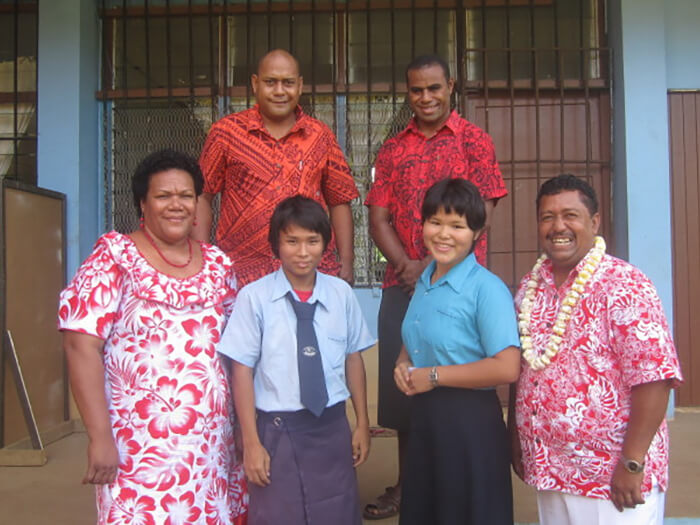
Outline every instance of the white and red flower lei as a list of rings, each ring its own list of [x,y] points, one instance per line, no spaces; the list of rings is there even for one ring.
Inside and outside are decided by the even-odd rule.
[[[520,306],[520,310],[518,322],[522,352],[522,356],[533,370],[542,370],[550,363],[552,358],[558,353],[572,313],[579,301],[587,283],[595,272],[605,254],[606,244],[602,236],[596,236],[594,246],[586,255],[581,268],[573,284],[564,298],[560,307],[548,342],[543,353],[539,354],[534,350],[530,329],[531,314],[534,303],[540,267],[546,259],[546,255],[542,254],[538,259],[532,269],[526,287],[526,291]]]

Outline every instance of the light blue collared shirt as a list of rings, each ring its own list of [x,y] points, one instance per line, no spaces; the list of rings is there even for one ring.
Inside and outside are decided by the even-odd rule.
[[[472,253],[433,284],[429,283],[436,266],[433,260],[419,277],[402,326],[402,339],[414,366],[419,367],[464,364],[491,357],[510,346],[520,346],[512,295],[503,282],[495,275],[480,265]]]
[[[303,409],[300,399],[297,361],[296,316],[286,295],[292,288],[282,269],[245,286],[238,294],[232,313],[217,349],[223,354],[246,366],[254,368],[254,390],[257,409],[265,411],[294,411]],[[345,360],[347,355],[371,347],[376,341],[371,335],[351,287],[339,278],[316,272],[316,282],[308,303],[318,302],[313,323],[319,345],[329,400],[327,406],[331,406],[348,398],[350,394],[346,385]]]

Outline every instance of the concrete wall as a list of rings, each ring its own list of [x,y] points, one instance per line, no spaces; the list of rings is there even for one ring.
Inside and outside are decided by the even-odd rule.
[[[54,0],[39,2],[38,84],[38,186],[65,193],[67,197],[67,277],[71,278],[81,261],[89,252],[98,235],[99,204],[104,197],[100,194],[99,135],[99,105],[95,98],[99,76],[99,26],[96,3],[92,0]]]

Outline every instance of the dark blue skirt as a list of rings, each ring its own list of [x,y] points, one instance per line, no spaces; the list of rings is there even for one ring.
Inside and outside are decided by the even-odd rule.
[[[248,483],[249,501],[248,525],[361,525],[361,519],[357,480],[352,457],[351,433],[345,412],[344,402],[325,409],[319,419],[307,410],[292,412],[258,412],[257,426],[260,439],[271,458],[270,477],[271,483],[265,488]]]
[[[510,446],[500,404],[495,390],[477,390],[440,387],[414,397],[405,472],[402,482],[400,525],[513,525],[513,511],[510,466]]]

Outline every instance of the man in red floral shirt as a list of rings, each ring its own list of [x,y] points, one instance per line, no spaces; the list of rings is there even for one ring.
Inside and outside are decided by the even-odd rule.
[[[224,117],[212,126],[200,156],[200,164],[205,180],[204,188],[197,209],[197,223],[192,237],[208,242],[212,223],[212,200],[217,193],[221,193],[221,203],[216,235],[217,245],[233,259],[239,288],[279,268],[279,261],[273,257],[268,240],[269,221],[275,206],[288,197],[298,194],[317,200],[329,213],[334,233],[319,267],[321,271],[338,276],[353,283],[353,223],[350,203],[358,194],[353,177],[334,135],[325,124],[305,114],[298,104],[304,86],[297,60],[286,51],[277,49],[270,52],[260,59],[256,73],[250,79],[257,104],[250,109]]]
[[[401,348],[401,325],[417,279],[429,261],[422,239],[421,206],[425,192],[434,183],[445,178],[463,178],[475,184],[486,202],[487,221],[497,201],[507,193],[496,159],[493,144],[488,134],[450,109],[450,99],[454,86],[447,64],[438,56],[425,56],[414,59],[407,67],[408,102],[415,116],[406,128],[383,145],[378,154],[375,165],[375,180],[365,202],[369,209],[370,233],[374,242],[388,260],[379,315],[379,392],[378,421],[380,425],[398,430],[399,448],[399,481],[365,509],[365,519],[376,519],[397,514],[400,491],[401,469],[407,440],[409,401],[395,386],[393,376],[395,362]],[[476,243],[475,252],[478,261],[484,265],[486,260],[487,238],[485,232]]]
[[[574,525],[663,524],[664,493],[668,483],[668,432],[664,417],[671,387],[682,379],[679,364],[662,306],[652,283],[638,268],[605,253],[604,239],[596,236],[600,221],[596,193],[586,182],[571,175],[560,175],[544,183],[537,196],[538,239],[545,253],[524,278],[516,295],[523,353],[522,369],[509,416],[513,439],[513,466],[519,477],[537,489],[540,525]]]

